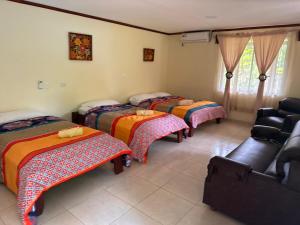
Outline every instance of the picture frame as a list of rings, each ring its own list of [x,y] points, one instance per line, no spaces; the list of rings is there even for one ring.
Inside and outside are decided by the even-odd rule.
[[[92,61],[93,59],[93,52],[92,48],[93,46],[92,39],[92,35],[77,33],[69,32],[69,36],[68,34],[69,40],[69,59],[72,60]]]
[[[143,51],[143,61],[148,62],[153,62],[154,60],[155,49],[148,48],[144,48]]]

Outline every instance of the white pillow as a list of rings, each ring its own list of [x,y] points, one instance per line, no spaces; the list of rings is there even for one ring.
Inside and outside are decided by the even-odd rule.
[[[32,118],[42,116],[47,116],[47,114],[42,112],[26,109],[22,110],[18,110],[5,112],[1,112],[0,115],[0,124],[8,123],[11,122],[19,120],[23,120]]]
[[[100,106],[110,105],[114,105],[119,104],[121,103],[115,100],[93,100],[95,101],[91,101],[81,104],[80,108],[81,107],[88,107],[92,108]]]
[[[80,108],[79,106],[78,112],[80,115],[84,115],[91,109],[93,109],[91,107],[87,106],[81,106]]]
[[[139,94],[137,95],[131,96],[129,99],[129,100],[132,105],[136,105],[136,106],[141,102],[147,99],[153,98],[157,97],[155,95],[151,94]]]
[[[151,94],[155,95],[157,97],[162,97],[171,96],[171,94],[166,92],[155,92]]]

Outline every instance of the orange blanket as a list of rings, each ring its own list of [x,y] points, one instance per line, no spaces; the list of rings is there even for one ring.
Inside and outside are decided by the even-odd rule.
[[[177,116],[181,118],[185,118],[186,115],[189,110],[206,105],[210,104],[214,104],[216,102],[206,101],[199,101],[197,102],[196,102],[190,105],[186,106],[178,106],[174,107],[172,111],[171,112],[172,114]]]
[[[112,125],[111,135],[121,140],[127,144],[130,144],[132,138],[137,127],[143,123],[149,120],[151,120],[167,114],[163,112],[154,111],[153,115],[148,116],[128,115],[124,115],[119,117],[115,119]]]
[[[68,145],[72,143],[92,137],[98,135],[102,134],[102,132],[87,127],[83,127],[83,135],[70,138],[59,138],[56,132],[38,136],[31,138],[20,140],[15,141],[9,144],[5,149],[3,155],[3,168],[4,182],[8,188],[12,191],[17,194],[18,190],[18,177],[19,171],[22,167],[27,162],[35,156],[44,152],[52,150],[56,148]]]

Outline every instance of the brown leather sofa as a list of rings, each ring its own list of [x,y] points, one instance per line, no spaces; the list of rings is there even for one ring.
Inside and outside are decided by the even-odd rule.
[[[260,108],[257,112],[257,116],[255,124],[258,125],[270,126],[275,127],[281,129],[285,132],[291,132],[293,129],[295,125],[300,119],[300,99],[288,97],[280,101],[279,100],[279,104],[278,109],[270,108]]]
[[[298,122],[290,136],[282,132],[277,128],[262,126],[255,126],[251,132],[251,136],[247,139],[238,147],[225,157],[221,157],[217,156],[212,158],[208,166],[208,174],[206,178],[204,191],[203,202],[209,205],[214,209],[224,213],[246,224],[253,225],[300,225],[300,122]]]

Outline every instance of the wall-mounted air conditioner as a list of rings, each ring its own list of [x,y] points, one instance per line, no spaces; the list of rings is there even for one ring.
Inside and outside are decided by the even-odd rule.
[[[187,33],[183,33],[181,36],[181,38],[182,44],[189,43],[206,42],[210,42],[212,34],[213,33],[209,31],[205,32],[207,31],[203,32]]]

